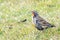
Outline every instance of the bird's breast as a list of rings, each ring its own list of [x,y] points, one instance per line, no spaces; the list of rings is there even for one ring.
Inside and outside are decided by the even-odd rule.
[[[33,19],[34,24],[36,24],[36,20],[38,19],[34,18]]]

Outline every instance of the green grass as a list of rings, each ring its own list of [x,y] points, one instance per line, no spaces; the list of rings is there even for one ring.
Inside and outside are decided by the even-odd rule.
[[[0,40],[60,40],[60,0],[0,0]],[[32,16],[31,11],[34,10],[38,11],[40,16],[45,19],[52,24],[53,24],[57,27],[51,28],[46,29],[48,30],[41,31],[37,30],[34,26],[33,22],[32,21]],[[23,23],[17,23],[20,21],[25,19],[27,19],[27,21]]]

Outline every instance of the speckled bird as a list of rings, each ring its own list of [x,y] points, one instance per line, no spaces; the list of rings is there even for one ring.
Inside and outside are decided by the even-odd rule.
[[[41,26],[48,26],[46,28],[52,27],[56,27],[55,26],[51,24],[41,17],[39,15],[37,11],[32,11],[33,17],[33,23],[34,23],[36,28],[39,30],[41,30],[45,29]]]

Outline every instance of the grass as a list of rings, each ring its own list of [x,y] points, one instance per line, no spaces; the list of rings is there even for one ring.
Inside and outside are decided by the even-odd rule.
[[[0,40],[60,40],[60,0],[0,0]],[[48,30],[41,31],[37,30],[34,26],[33,22],[32,21],[32,17],[31,10],[35,10],[39,12],[39,15],[45,19],[52,24],[53,24],[57,27],[46,29]],[[27,19],[27,21],[23,23],[17,23],[20,21],[25,19]]]

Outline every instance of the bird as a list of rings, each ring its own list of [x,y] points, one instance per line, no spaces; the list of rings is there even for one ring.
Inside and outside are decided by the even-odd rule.
[[[36,28],[39,30],[43,30],[45,29],[41,26],[47,26],[46,29],[51,27],[55,27],[55,25],[53,25],[48,22],[40,16],[39,15],[37,11],[33,10],[32,12],[33,18],[33,23],[34,23]]]

